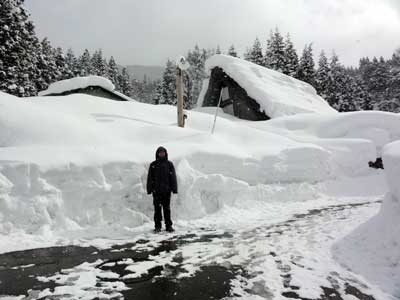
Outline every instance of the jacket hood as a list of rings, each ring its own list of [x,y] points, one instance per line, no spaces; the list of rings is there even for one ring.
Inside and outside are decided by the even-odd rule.
[[[167,148],[165,148],[161,146],[156,150],[156,152],[155,156],[156,160],[159,159],[159,151],[160,153],[163,149],[166,154],[165,157],[166,160],[168,160],[168,153],[166,149]]]

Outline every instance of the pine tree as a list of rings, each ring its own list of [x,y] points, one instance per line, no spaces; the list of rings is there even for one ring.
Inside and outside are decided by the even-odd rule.
[[[161,86],[161,95],[159,99],[159,104],[165,104],[176,105],[177,101],[176,88],[176,69],[175,65],[172,61],[168,60],[166,64],[166,67],[163,74]]]
[[[324,51],[322,51],[320,55],[319,61],[318,64],[318,69],[316,73],[316,76],[315,87],[318,94],[325,98],[328,96],[329,90],[328,92],[329,83],[330,69],[327,57],[326,56]]]
[[[353,101],[357,110],[371,110],[373,109],[371,96],[368,91],[365,84],[360,76],[359,77],[358,74],[354,77],[355,85],[355,86],[353,90]]]
[[[78,76],[80,73],[80,71],[78,69],[78,61],[72,49],[70,48],[67,52],[65,59],[65,60],[67,67],[67,68],[70,72],[70,78]]]
[[[72,78],[73,76],[72,70],[70,69],[68,64],[67,63],[66,58],[61,47],[56,47],[58,48],[53,49],[53,55],[57,69],[57,76],[56,81]]]
[[[390,94],[391,98],[395,100],[398,105],[397,110],[396,108],[394,112],[400,112],[400,47],[393,55],[391,60],[390,63],[390,70],[391,78],[389,83],[390,89]]]
[[[283,38],[278,29],[276,27],[274,34],[271,30],[270,37],[267,41],[267,47],[264,62],[264,66],[270,68],[279,72],[283,72],[285,68],[285,46]]]
[[[229,49],[228,50],[227,55],[234,57],[238,57],[237,53],[235,49],[234,45],[231,45]]]
[[[131,97],[136,100],[142,102],[146,102],[145,86],[147,83],[146,75],[142,82],[136,79],[132,80],[132,92]]]
[[[221,50],[219,45],[218,44],[215,52],[215,54],[222,54]]]
[[[79,59],[78,64],[78,68],[80,71],[80,76],[87,76],[94,75],[93,69],[90,52],[89,53],[88,49],[85,49],[84,53],[82,55]]]
[[[284,54],[285,62],[283,69],[283,73],[290,76],[295,77],[296,77],[298,69],[299,69],[299,61],[297,53],[291,40],[288,32],[285,42]]]
[[[109,69],[108,73],[108,77],[115,86],[116,90],[120,90],[119,81],[119,70],[117,65],[113,56],[111,56],[111,57],[108,64]]]
[[[259,65],[262,66],[264,65],[264,59],[262,51],[262,47],[260,42],[258,38],[256,38],[252,47],[246,56],[249,61]]]
[[[155,92],[153,100],[154,104],[158,105],[161,104],[165,103],[165,102],[162,95],[163,86],[161,81],[157,83]]]
[[[103,54],[101,49],[100,49],[94,53],[91,59],[92,71],[94,75],[101,76],[107,78],[108,76],[108,67],[105,61],[104,62]]]
[[[50,84],[58,80],[59,74],[54,55],[54,51],[50,43],[46,37],[41,42],[37,50],[39,54],[38,57],[37,66],[39,74],[35,82],[37,90],[40,91],[46,90]]]
[[[243,55],[244,60],[248,61],[252,61],[252,48],[247,47],[245,53]]]
[[[326,99],[331,106],[339,111],[343,112],[348,111],[353,111],[357,109],[357,104],[354,98],[356,92],[355,87],[355,82],[349,74],[347,74],[345,68],[340,64],[338,56],[334,53],[333,53],[330,64],[329,80],[329,84],[327,90],[327,94]]]
[[[315,66],[313,56],[312,48],[312,44],[310,44],[304,48],[303,53],[300,59],[297,77],[300,80],[308,83],[312,85],[313,87],[315,84]]]
[[[39,42],[34,31],[34,25],[28,18],[28,14],[23,4],[24,0],[3,0],[0,4],[0,90],[18,96],[36,96],[37,90],[35,83],[40,74],[37,67],[38,61],[38,54]]]
[[[132,87],[129,74],[128,73],[126,68],[123,68],[121,73],[119,76],[118,82],[119,90],[124,94],[128,96],[131,96],[132,94]]]
[[[341,92],[340,92],[343,85],[343,80],[344,75],[342,71],[341,67],[339,63],[339,59],[335,52],[332,55],[330,64],[329,69],[330,69],[329,76],[329,83],[327,88],[327,92],[326,99],[331,106],[336,109],[338,109],[340,104]]]
[[[360,64],[359,71],[361,77],[365,83],[367,89],[370,94],[373,101],[371,103],[374,109],[381,110],[386,110],[392,105],[388,105],[388,100],[390,103],[390,87],[391,77],[389,64],[385,62],[383,58],[377,59],[375,56],[371,62],[368,58],[364,58],[360,60]]]
[[[205,66],[205,61],[209,55],[207,51],[203,49],[202,52],[197,45],[196,45],[193,51],[189,51],[187,56],[187,60],[190,66],[187,72],[189,76],[185,79],[186,94],[187,102],[192,102],[186,105],[190,107],[191,109],[196,103],[201,90],[203,81],[206,77]]]

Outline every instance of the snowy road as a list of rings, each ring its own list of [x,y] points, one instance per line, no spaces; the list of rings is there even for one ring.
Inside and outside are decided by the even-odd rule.
[[[206,299],[242,298],[247,299],[302,299],[367,300],[392,299],[376,288],[335,262],[329,249],[342,231],[350,227],[355,227],[376,213],[380,205],[375,201],[330,206],[318,209],[311,209],[307,213],[295,215],[283,222],[259,224],[256,228],[247,228],[240,231],[217,231],[205,229],[196,232],[180,232],[170,235],[158,235],[146,234],[131,243],[102,250],[91,247],[59,247],[10,253],[0,255],[0,295],[14,295],[18,297],[8,299]]]

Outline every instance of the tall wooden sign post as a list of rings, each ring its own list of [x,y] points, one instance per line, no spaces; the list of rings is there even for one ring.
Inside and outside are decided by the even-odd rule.
[[[189,64],[183,56],[177,60],[176,67],[176,86],[177,92],[176,90],[177,98],[177,123],[179,127],[184,127],[184,122],[183,101],[183,72],[189,68]]]

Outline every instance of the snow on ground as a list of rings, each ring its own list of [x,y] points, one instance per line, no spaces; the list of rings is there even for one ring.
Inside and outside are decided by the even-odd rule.
[[[293,117],[274,122],[247,122],[218,118],[215,135],[210,134],[213,118],[210,114],[190,111],[186,129],[176,127],[176,108],[165,105],[156,106],[135,102],[117,102],[86,95],[73,95],[62,97],[37,97],[24,100],[2,93],[0,99],[0,233],[5,234],[37,234],[41,237],[52,236],[55,230],[76,230],[99,226],[110,228],[127,228],[131,230],[152,222],[152,201],[144,189],[148,165],[154,158],[155,149],[160,145],[165,145],[175,163],[179,178],[179,194],[173,202],[174,218],[180,220],[199,219],[209,215],[221,215],[224,209],[252,209],[257,201],[283,201],[315,199],[322,189],[318,183],[343,175],[348,168],[358,172],[347,172],[350,176],[368,173],[368,161],[375,160],[381,141],[367,138],[362,130],[357,137],[357,126],[371,127],[386,133],[387,141],[397,138],[400,119],[396,114],[368,113],[368,118],[362,122],[351,122],[362,118],[363,113],[346,118],[346,114],[331,114],[325,123],[316,114]],[[329,140],[317,132],[317,128],[331,138]],[[11,250],[12,242],[1,247]],[[22,248],[28,246],[23,243],[15,246]]]
[[[198,228],[203,224],[180,225],[177,234],[157,235],[142,233],[129,244],[122,244],[113,250],[99,240],[99,246],[103,246],[102,257],[91,263],[78,263],[75,267],[62,270],[56,274],[38,277],[39,282],[53,282],[60,285],[54,290],[46,289],[31,291],[32,300],[45,296],[63,299],[63,294],[79,295],[83,299],[92,299],[100,296],[105,299],[114,295],[134,293],[139,289],[134,282],[148,282],[149,286],[139,286],[143,289],[154,289],[151,294],[157,294],[157,289],[150,285],[150,281],[156,285],[171,281],[178,285],[182,279],[193,278],[205,268],[216,265],[231,271],[239,267],[242,272],[235,272],[234,279],[230,282],[232,299],[281,299],[294,298],[317,299],[365,299],[388,300],[393,298],[359,276],[337,264],[329,251],[333,243],[347,234],[355,227],[374,215],[379,209],[380,204],[375,201],[382,200],[382,193],[386,190],[384,184],[371,188],[373,182],[381,183],[382,176],[378,172],[351,182],[358,188],[352,188],[344,181],[339,186],[335,180],[325,184],[325,195],[320,195],[319,199],[302,202],[265,202],[263,206],[258,204],[258,212],[252,212],[253,218],[242,216],[244,220],[238,219],[225,228]],[[119,258],[106,254],[107,251],[117,251]],[[363,298],[351,296],[360,294],[369,295]],[[335,196],[340,188],[341,194],[339,198]],[[174,291],[179,294],[183,288],[179,288]],[[337,297],[323,298],[333,294]],[[368,191],[369,196],[361,196]],[[162,295],[167,299],[175,298]],[[206,224],[211,225],[210,218]],[[135,251],[141,254],[135,255]]]
[[[334,113],[336,112],[324,99],[317,95],[316,91],[311,85],[281,73],[258,65],[245,60],[225,55],[214,55],[206,61],[206,69],[210,75],[213,68],[218,67],[222,68],[226,74],[236,81],[241,87],[245,89],[249,96],[256,100],[260,105],[261,109],[271,118],[286,116],[302,113]],[[203,89],[198,101],[198,106],[202,106],[205,94],[208,87],[208,79],[203,83]]]
[[[384,147],[383,155],[386,177],[391,191],[386,195],[380,213],[362,225],[335,245],[334,252],[338,260],[355,272],[362,274],[365,278],[381,287],[382,289],[400,299],[400,194],[400,190],[399,186],[400,176],[400,142],[398,141]]]
[[[53,83],[49,86],[47,90],[39,92],[39,96],[44,96],[54,94],[61,94],[65,92],[74,90],[79,89],[84,89],[91,86],[99,86],[111,92],[115,90],[114,84],[108,79],[103,77],[97,76],[88,76],[86,77],[77,77],[60,81]]]
[[[148,165],[154,158],[155,149],[160,145],[165,146],[176,166],[179,183],[179,194],[172,199],[173,216],[179,233],[202,228],[229,230],[238,233],[237,240],[244,240],[250,249],[237,259],[241,264],[248,253],[259,253],[271,241],[261,240],[258,244],[244,231],[288,221],[293,215],[333,205],[352,203],[370,203],[381,200],[387,189],[382,172],[368,169],[368,161],[376,159],[384,145],[399,138],[400,118],[396,114],[372,112],[345,114],[308,114],[282,118],[265,122],[252,122],[227,118],[223,114],[218,118],[215,135],[210,134],[214,117],[209,112],[189,111],[187,125],[184,129],[176,127],[176,108],[165,105],[154,106],[137,102],[120,102],[84,95],[73,95],[62,97],[37,97],[23,100],[0,92],[0,252],[55,245],[74,244],[104,247],[144,235],[151,230],[153,209],[151,197],[144,192]],[[306,252],[309,246],[317,252],[319,258],[325,257],[334,242],[376,213],[378,205],[368,204],[351,223],[342,222],[338,231],[334,222],[324,230],[324,219],[315,230],[312,223],[304,224],[313,235],[320,236],[302,241],[305,236],[295,233],[277,241],[276,252],[294,246],[288,243],[296,238],[307,256],[306,262],[312,264],[312,251]],[[303,270],[295,271],[294,282],[305,276],[318,285],[318,274],[326,276],[324,265],[316,266],[316,273],[309,274]],[[302,286],[299,294],[310,297],[313,289]],[[263,273],[257,282],[274,279]],[[394,149],[389,147],[384,158],[386,163]],[[329,269],[339,269],[329,257]],[[213,249],[217,254],[228,250],[223,248]],[[262,266],[269,269],[270,263],[262,261]],[[141,265],[139,275],[149,266]]]

